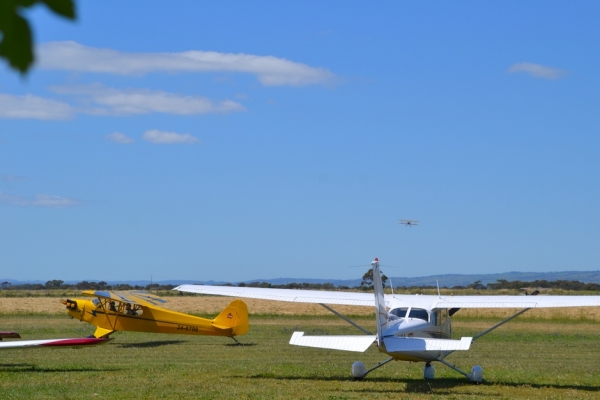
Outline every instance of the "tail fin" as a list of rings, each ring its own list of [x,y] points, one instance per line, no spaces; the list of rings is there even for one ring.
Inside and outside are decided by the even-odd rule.
[[[373,279],[375,300],[377,333],[378,346],[384,346],[383,337],[383,332],[384,328],[388,321],[383,289],[383,284],[381,279],[381,275],[379,265],[378,258],[374,258],[376,259],[371,263],[373,271]]]
[[[212,325],[217,328],[224,329],[232,329],[232,336],[243,335],[249,330],[249,322],[247,306],[242,300],[234,300],[213,320]]]

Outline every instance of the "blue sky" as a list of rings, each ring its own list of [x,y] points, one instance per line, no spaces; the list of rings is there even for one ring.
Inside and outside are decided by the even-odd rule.
[[[0,65],[0,276],[15,279],[184,279],[237,281],[258,278],[292,277],[349,279],[363,274],[345,266],[369,263],[376,256],[385,265],[398,266],[389,276],[518,271],[595,270],[599,269],[600,217],[600,112],[599,4],[594,2],[257,2],[212,3],[175,1],[79,2],[76,23],[54,17],[42,6],[26,12],[34,28],[39,61],[25,78]],[[399,226],[398,218],[421,220],[417,228]]]

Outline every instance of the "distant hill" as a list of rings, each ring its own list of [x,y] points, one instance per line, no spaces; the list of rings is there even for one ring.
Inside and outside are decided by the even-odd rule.
[[[600,271],[563,271],[559,272],[510,272],[491,274],[445,274],[420,277],[391,277],[394,287],[403,286],[435,286],[438,280],[440,287],[465,286],[480,280],[482,284],[493,283],[500,279],[504,279],[508,281],[530,281],[541,280],[554,281],[559,280],[580,281],[586,283],[600,283]],[[244,281],[244,283],[259,282],[265,282],[275,285],[281,285],[289,283],[330,283],[336,286],[347,286],[352,287],[360,285],[361,279],[342,280],[338,279],[281,278],[272,279],[255,279]],[[216,285],[228,283],[237,284],[241,282],[190,280],[173,280],[152,281],[161,285],[201,284],[210,285]],[[109,285],[124,284],[143,286],[150,284],[150,280],[138,280],[134,281],[107,281]],[[39,283],[44,285],[46,281],[37,280],[21,281],[10,279],[0,279],[0,282],[9,282],[14,285]],[[65,283],[75,284],[81,281],[65,281]],[[88,279],[89,282],[100,282],[96,279]]]
[[[596,283],[600,284],[600,271],[563,271],[559,272],[548,272],[544,273],[536,272],[510,272],[491,274],[449,274],[435,275],[420,277],[391,277],[394,287],[403,286],[435,286],[438,280],[441,287],[465,286],[480,280],[482,284],[493,283],[500,279],[504,279],[508,281],[528,281],[543,280],[552,281],[561,280],[580,281],[584,283]],[[275,278],[277,279],[258,279],[247,281],[244,283],[257,282],[266,282],[279,285],[289,283],[331,283],[337,286],[347,286],[351,287],[360,285],[362,279],[345,280],[329,279]]]
[[[491,274],[472,274],[468,275],[456,274],[451,274],[435,275],[423,277],[403,278],[391,278],[393,282],[394,286],[435,286],[438,279],[440,287],[465,286],[480,280],[482,284],[493,283],[500,279],[504,279],[508,281],[529,281],[542,280],[553,281],[560,280],[579,281],[585,283],[600,283],[600,271],[572,271],[550,272],[543,273],[537,272],[514,272],[510,272]]]

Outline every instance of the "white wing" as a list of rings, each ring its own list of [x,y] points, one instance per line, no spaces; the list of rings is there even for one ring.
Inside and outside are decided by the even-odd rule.
[[[111,340],[110,338],[70,338],[66,339],[58,339],[36,340],[24,340],[1,342],[0,345],[0,349],[20,348],[49,347],[57,348],[62,347],[75,347],[90,346],[104,344]]]
[[[477,295],[469,296],[406,295],[385,295],[385,301],[387,306],[392,308],[409,306],[428,309],[439,308],[543,308],[600,306],[600,296],[552,296],[548,295],[528,296],[481,296]],[[370,293],[284,289],[198,285],[182,285],[172,290],[195,293],[270,300],[292,302],[315,303],[367,306],[375,307],[374,295]]]
[[[482,296],[478,295],[468,296],[449,296],[423,295],[395,295],[391,301],[390,307],[405,307],[409,306],[428,309],[439,308],[546,308],[600,306],[600,296],[555,296],[549,295],[527,296]]]
[[[185,292],[227,296],[245,298],[250,298],[291,302],[335,304],[363,306],[368,306],[375,307],[374,294],[370,293],[346,292],[310,290],[261,288],[220,286],[198,285],[182,285],[173,289]],[[385,299],[387,304],[392,295],[386,295]]]
[[[349,336],[337,336],[333,335],[327,336],[304,336],[304,332],[294,332],[290,340],[289,344],[293,345],[320,348],[360,352],[365,352],[375,340],[376,336],[375,335]]]

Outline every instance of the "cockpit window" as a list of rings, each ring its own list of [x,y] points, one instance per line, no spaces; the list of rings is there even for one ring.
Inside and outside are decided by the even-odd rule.
[[[390,314],[392,314],[398,317],[403,318],[406,316],[407,308],[397,308],[390,311]]]
[[[412,308],[410,311],[409,318],[413,318],[420,319],[427,321],[429,321],[429,316],[428,311],[424,309]],[[390,311],[390,314],[394,315],[400,318],[404,318],[405,317],[408,310],[408,308],[397,308]]]
[[[421,319],[427,321],[429,320],[429,315],[427,311],[427,310],[422,309],[418,309],[412,308],[409,317],[412,318]]]

